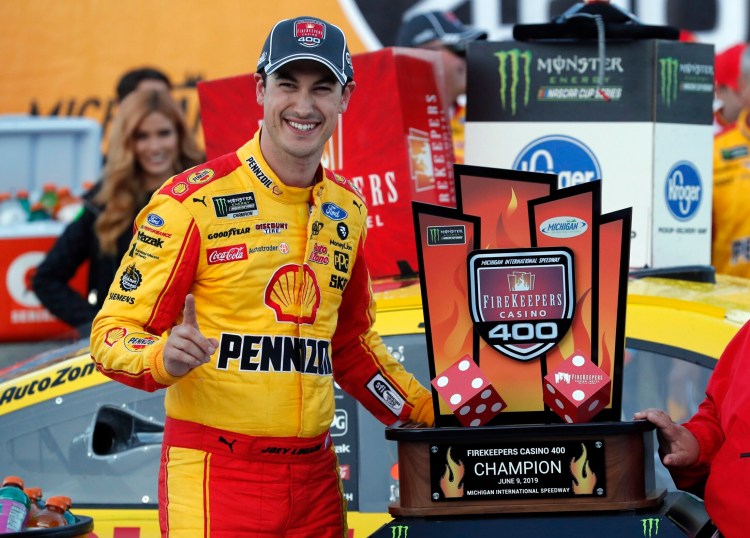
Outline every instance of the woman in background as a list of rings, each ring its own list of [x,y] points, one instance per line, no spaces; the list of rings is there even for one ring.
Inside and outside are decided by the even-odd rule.
[[[123,256],[128,253],[133,234],[134,218],[155,191],[171,176],[202,162],[203,155],[188,130],[181,109],[167,91],[139,90],[128,95],[120,105],[112,126],[103,178],[83,198],[83,209],[77,218],[68,225],[38,268],[32,282],[34,293],[50,312],[85,336],[89,334],[91,323],[101,306]],[[67,284],[79,267],[89,261],[88,297],[84,298]],[[137,255],[134,245],[131,256]]]

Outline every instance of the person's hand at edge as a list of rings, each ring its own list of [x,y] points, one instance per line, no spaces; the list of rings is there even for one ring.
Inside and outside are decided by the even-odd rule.
[[[164,367],[171,376],[183,376],[193,369],[208,362],[220,343],[214,338],[206,338],[201,332],[197,321],[195,307],[195,300],[193,294],[187,294],[185,301],[182,323],[174,327],[166,342],[163,353]]]
[[[695,464],[698,460],[700,453],[700,446],[698,441],[692,433],[685,427],[674,423],[669,415],[662,410],[653,407],[634,413],[634,419],[645,419],[657,426],[657,437],[659,444],[659,453],[665,466],[670,467],[686,467]]]

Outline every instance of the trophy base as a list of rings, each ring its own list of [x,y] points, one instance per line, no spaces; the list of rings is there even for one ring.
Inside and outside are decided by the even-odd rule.
[[[485,427],[481,428],[446,428],[434,429],[390,428],[386,430],[386,438],[398,442],[400,500],[389,506],[389,514],[398,517],[419,517],[461,515],[542,512],[626,510],[653,508],[661,504],[667,490],[657,490],[654,485],[653,446],[653,425],[645,421],[623,422]],[[502,491],[533,492],[525,497],[523,493],[496,498],[471,498],[461,484],[461,494],[452,496],[437,493],[440,486],[436,485],[445,468],[444,459],[436,462],[435,453],[445,453],[445,447],[449,446],[458,454],[497,453],[510,447],[568,447],[594,443],[601,448],[601,467],[597,478],[598,488],[582,495],[570,493],[562,497],[549,498],[539,494],[541,488],[503,489]],[[563,479],[572,480],[569,469],[561,465]],[[559,459],[567,465],[571,458],[571,451]],[[502,464],[502,458],[492,462],[493,469]],[[486,472],[487,464],[474,462],[474,467],[483,465]],[[467,465],[466,473],[472,473],[471,465]],[[467,484],[472,479],[467,474]],[[529,483],[539,479],[532,477]]]

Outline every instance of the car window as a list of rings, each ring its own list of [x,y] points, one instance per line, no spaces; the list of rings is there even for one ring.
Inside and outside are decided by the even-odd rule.
[[[676,423],[686,422],[697,410],[699,405],[705,397],[705,391],[715,360],[685,353],[685,351],[662,346],[657,349],[647,349],[656,347],[643,342],[640,347],[647,348],[627,347],[625,356],[623,374],[622,421],[630,421],[636,411],[651,407],[665,409]],[[666,470],[660,462],[655,441],[654,453],[657,488],[665,488],[671,491],[676,489],[674,483]]]

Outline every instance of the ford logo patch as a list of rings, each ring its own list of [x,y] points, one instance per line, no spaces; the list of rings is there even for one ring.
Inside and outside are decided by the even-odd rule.
[[[152,226],[156,227],[160,227],[164,225],[164,220],[159,216],[153,213],[150,213],[147,218],[147,222]]]
[[[334,221],[339,221],[344,219],[349,215],[345,210],[333,203],[329,202],[322,203],[322,211],[325,216]]]

